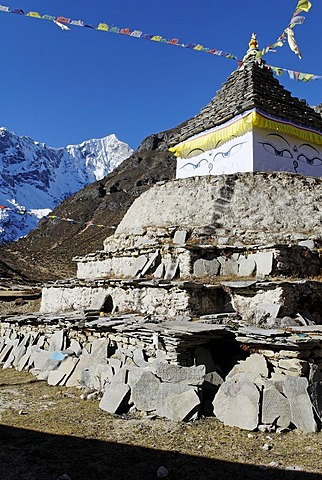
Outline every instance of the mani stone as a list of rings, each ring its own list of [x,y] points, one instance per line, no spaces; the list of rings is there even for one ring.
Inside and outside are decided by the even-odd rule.
[[[247,375],[242,373],[240,381],[238,373],[231,379],[227,379],[220,387],[213,402],[214,412],[217,418],[226,425],[233,426],[248,430],[252,430],[256,429],[258,425],[260,392],[250,377],[249,381],[246,380]]]
[[[174,233],[173,243],[177,244],[181,244],[182,245],[185,243],[187,235],[187,231],[183,230],[182,231],[178,230]]]
[[[49,351],[60,351],[64,349],[64,341],[65,339],[64,330],[60,330],[60,331],[55,332],[52,336],[49,342]]]
[[[198,386],[203,384],[206,371],[205,365],[200,365],[196,367],[183,367],[178,365],[174,365],[163,362],[159,362],[161,363],[157,364],[155,374],[160,378],[162,382],[169,382],[174,383],[184,381],[190,385],[194,385]]]
[[[264,424],[271,425],[275,424],[280,427],[284,428],[288,428],[291,422],[291,415],[289,402],[287,398],[281,393],[277,389],[272,382],[267,381],[264,383],[264,387],[262,401],[262,423]]]
[[[190,386],[186,382],[170,383],[161,383],[160,388],[160,393],[158,401],[158,405],[156,409],[156,414],[161,417],[164,417],[170,419],[172,418],[172,405],[174,401],[174,397],[185,392],[189,390],[194,390],[194,387]]]
[[[99,404],[99,408],[112,414],[116,413],[129,396],[130,388],[127,384],[120,383],[119,384],[107,385],[104,392],[103,396]]]
[[[289,400],[291,413],[291,422],[300,430],[307,433],[314,433],[318,429],[315,421],[311,401],[308,392],[308,380],[304,377],[297,377],[287,376],[284,383],[284,392]]]
[[[143,256],[138,257],[135,262],[130,272],[129,276],[134,277],[138,275],[143,269],[148,261],[148,259],[145,255],[141,255]]]
[[[227,378],[233,377],[235,375],[244,372],[248,372],[257,375],[261,375],[264,377],[268,377],[268,369],[266,360],[264,356],[260,354],[256,353],[249,356],[245,361],[241,361],[233,367],[233,369],[228,373]]]
[[[219,273],[220,268],[220,264],[218,260],[215,258],[210,260],[204,259],[197,259],[193,266],[193,274],[197,276],[217,276]]]
[[[48,379],[48,384],[51,385],[64,385],[72,373],[76,366],[79,361],[79,359],[70,357],[67,357],[60,365],[57,370],[53,370],[49,372]]]
[[[190,389],[180,394],[174,395],[173,397],[169,397],[166,402],[168,409],[166,417],[173,421],[187,421],[195,417],[199,410],[200,406],[200,400],[198,395],[195,389]]]
[[[132,389],[132,398],[134,403],[137,410],[146,411],[146,412],[156,410],[158,406],[160,394],[160,387],[161,383],[159,379],[151,372],[147,371],[143,371],[138,381],[133,384]]]
[[[256,272],[258,277],[266,276],[270,275],[272,271],[273,265],[273,260],[274,256],[272,252],[262,252],[254,255],[254,259],[256,264],[257,270]]]
[[[164,278],[167,280],[172,280],[175,276],[178,269],[179,263],[179,261],[174,261],[176,262],[169,263],[171,264],[167,267]]]
[[[237,275],[243,277],[245,277],[252,276],[256,268],[256,266],[255,261],[251,258],[241,258],[238,262],[238,271]]]

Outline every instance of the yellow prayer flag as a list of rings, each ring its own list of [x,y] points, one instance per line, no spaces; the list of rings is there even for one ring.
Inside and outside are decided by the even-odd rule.
[[[162,37],[163,36],[158,36],[156,35],[152,37],[151,40],[156,41],[161,41]]]
[[[37,18],[41,18],[41,15],[37,12],[29,12],[27,15],[27,16]]]
[[[195,46],[194,49],[195,50],[199,51],[203,50],[204,47],[201,45],[199,44]]]
[[[97,30],[108,31],[109,27],[106,23],[99,23],[98,28],[97,26]]]
[[[311,9],[312,5],[310,1],[306,0],[299,0],[298,4],[296,8],[296,12],[304,11],[307,12]]]

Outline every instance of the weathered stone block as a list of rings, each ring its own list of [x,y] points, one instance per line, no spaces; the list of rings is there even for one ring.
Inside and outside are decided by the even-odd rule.
[[[143,411],[153,411],[158,407],[158,403],[160,395],[160,387],[161,383],[159,379],[151,372],[147,371],[143,371],[140,377],[137,382],[133,384],[132,391],[132,398],[136,408]]]
[[[284,383],[284,391],[290,403],[291,417],[292,423],[300,430],[307,433],[311,433],[316,432],[317,428],[313,413],[312,404],[308,392],[308,380],[304,377],[295,377],[287,376]]]
[[[115,414],[120,408],[126,402],[129,397],[130,392],[130,388],[127,384],[118,383],[120,384],[107,385],[104,392],[103,396],[99,404],[99,408],[110,413]]]
[[[253,430],[257,428],[259,421],[259,404],[260,394],[258,389],[250,378],[249,382],[245,380],[246,374],[243,374],[243,378],[240,382],[237,375],[232,378],[228,378],[220,387],[216,395],[213,404],[215,416],[226,425],[233,426],[248,430]]]
[[[191,385],[202,385],[205,376],[206,370],[205,366],[201,365],[196,367],[183,367],[176,365],[160,362],[156,367],[155,374],[160,378],[162,382],[170,382],[174,383],[183,381]]]

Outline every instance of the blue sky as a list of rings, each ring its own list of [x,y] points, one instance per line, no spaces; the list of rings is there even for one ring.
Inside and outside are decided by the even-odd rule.
[[[227,77],[237,66],[236,61],[200,52],[118,34],[97,31],[76,26],[65,32],[51,22],[0,12],[1,66],[0,82],[2,95],[0,114],[0,126],[4,126],[20,135],[26,135],[55,147],[79,143],[84,140],[113,133],[134,148],[147,136],[173,127],[196,114],[210,101]],[[274,42],[286,27],[297,4],[297,0],[259,0],[252,2],[245,0],[8,0],[2,0],[2,5],[55,16],[59,15],[94,25],[102,22],[169,38],[178,38],[181,43],[194,43],[232,53],[241,59],[246,52],[251,33],[256,31],[261,48]],[[264,57],[268,64],[293,70],[322,75],[321,51],[322,47],[322,0],[311,0],[312,8],[306,15],[305,23],[295,27],[296,38],[303,55],[302,61],[286,46]],[[322,81],[296,82],[283,75],[279,81],[297,97],[306,99],[312,106],[322,102]]]

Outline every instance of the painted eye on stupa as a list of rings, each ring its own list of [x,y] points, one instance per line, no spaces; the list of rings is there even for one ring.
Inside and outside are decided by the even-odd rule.
[[[193,171],[205,165],[206,164],[208,164],[208,160],[204,159],[202,159],[196,164],[194,164],[190,162],[187,163],[181,167],[181,170],[188,171]]]
[[[186,158],[191,158],[199,155],[203,153],[205,153],[205,151],[203,149],[199,148],[194,148],[196,149],[192,149],[187,155]]]
[[[318,166],[322,165],[322,159],[321,159],[317,157],[312,158],[308,158],[306,155],[302,154],[299,154],[297,158],[299,161],[307,163],[309,165],[314,166]]]
[[[289,158],[293,158],[293,155],[290,150],[286,149],[282,149],[280,150],[276,148],[273,144],[264,142],[258,142],[262,144],[264,149],[269,153],[276,156],[280,157]]]
[[[214,161],[216,158],[223,159],[229,158],[231,157],[237,153],[242,147],[243,144],[247,142],[242,142],[232,146],[228,151],[224,152],[217,152],[214,157]]]

